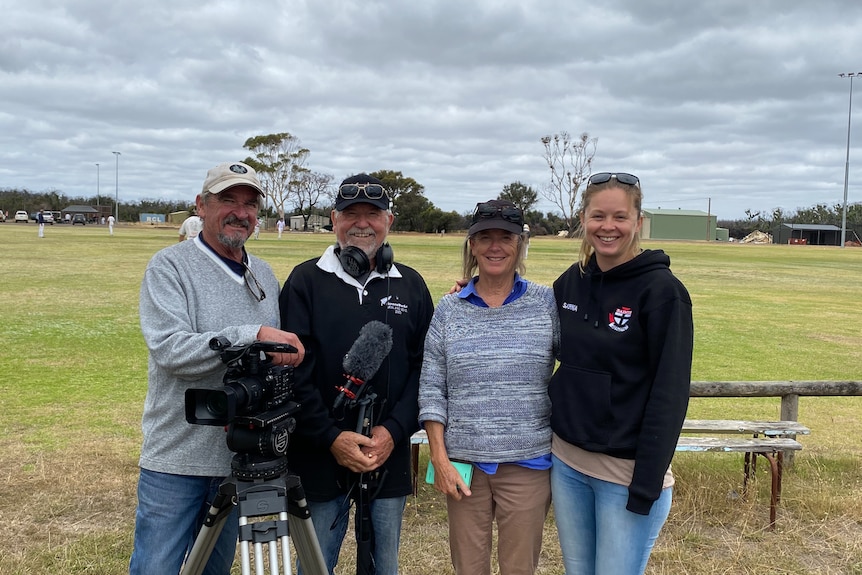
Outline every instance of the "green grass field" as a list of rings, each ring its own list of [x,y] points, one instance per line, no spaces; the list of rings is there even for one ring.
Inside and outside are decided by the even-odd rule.
[[[35,224],[0,223],[0,244],[4,245],[0,299],[0,574],[60,573],[113,575],[126,572],[132,537],[142,401],[146,390],[146,352],[138,324],[138,292],[143,270],[154,252],[177,241],[175,228],[118,226],[112,238],[103,226],[48,225],[43,239],[38,239]],[[862,574],[862,397],[804,398],[800,400],[799,419],[812,429],[786,478],[776,531],[767,532],[768,476],[760,468],[756,492],[746,500],[736,496],[741,486],[741,456],[721,454],[679,454],[673,463],[677,479],[674,506],[647,570],[651,574],[786,573]],[[858,313],[862,291],[862,250],[805,246],[765,246],[649,241],[645,247],[664,249],[671,256],[672,268],[692,293],[696,330],[694,380],[862,380],[862,322]],[[404,515],[402,574],[450,573],[444,501],[424,484]],[[422,272],[436,301],[459,275],[461,235],[394,235],[391,240],[397,259]],[[282,240],[265,232],[247,248],[270,263],[282,282],[296,263],[320,254],[333,239],[332,235],[286,234]],[[548,285],[575,260],[578,243],[560,238],[532,238],[526,277]],[[778,418],[779,399],[692,399],[690,416],[709,418]],[[562,574],[552,516],[539,573]],[[346,552],[341,573],[351,573],[351,553]]]

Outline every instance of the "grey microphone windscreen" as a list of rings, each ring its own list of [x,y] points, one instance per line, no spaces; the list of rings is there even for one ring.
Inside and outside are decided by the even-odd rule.
[[[345,374],[355,377],[364,382],[373,377],[392,348],[392,327],[382,322],[373,319],[361,328],[359,335],[343,359],[343,367]]]

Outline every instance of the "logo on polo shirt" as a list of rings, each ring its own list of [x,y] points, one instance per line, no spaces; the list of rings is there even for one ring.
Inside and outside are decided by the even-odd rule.
[[[380,299],[380,307],[386,307],[388,311],[391,311],[397,315],[399,315],[408,313],[409,309],[408,304],[402,304],[396,295],[393,300],[392,294]]]

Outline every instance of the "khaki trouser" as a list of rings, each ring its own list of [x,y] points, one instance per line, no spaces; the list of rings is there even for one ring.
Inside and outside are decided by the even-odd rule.
[[[493,525],[496,519],[498,534],[498,559],[500,575],[531,575],[535,573],[540,556],[544,523],[550,506],[550,470],[535,470],[512,464],[500,464],[496,474],[489,475],[475,468],[471,485],[472,495],[457,501],[448,496],[447,502],[451,556],[455,572],[460,575],[490,575]]]

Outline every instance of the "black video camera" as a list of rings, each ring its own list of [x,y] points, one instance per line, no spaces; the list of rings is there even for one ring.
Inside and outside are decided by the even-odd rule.
[[[289,435],[295,430],[296,422],[293,415],[299,411],[300,405],[291,400],[293,393],[293,367],[274,365],[265,353],[293,353],[297,351],[292,345],[273,342],[258,341],[242,346],[234,346],[227,338],[217,337],[209,341],[210,348],[221,352],[220,358],[228,367],[223,379],[224,386],[220,388],[188,388],[185,393],[185,406],[186,420],[192,424],[227,427],[227,446],[231,451],[269,456],[282,456],[286,454]]]

